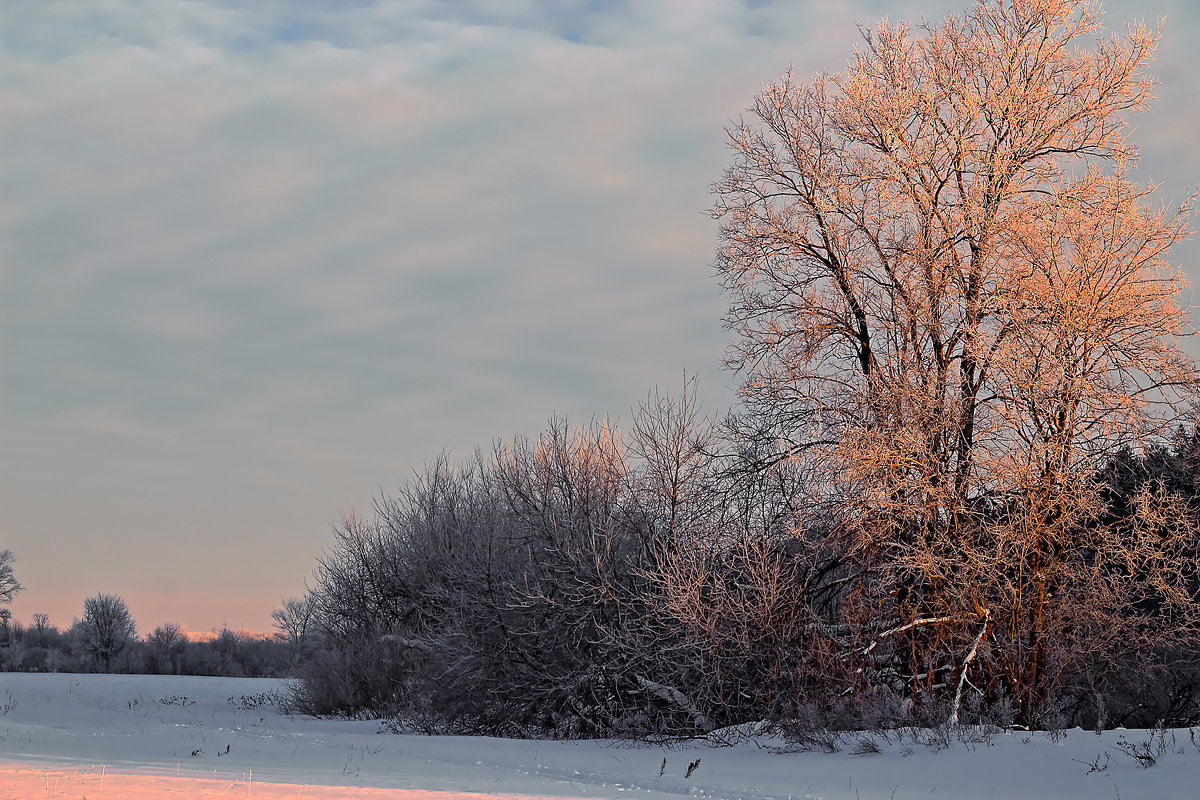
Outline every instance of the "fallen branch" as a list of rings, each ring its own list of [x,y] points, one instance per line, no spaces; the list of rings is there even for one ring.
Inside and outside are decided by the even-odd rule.
[[[935,617],[920,618],[889,629],[881,633],[866,647],[861,650],[861,655],[865,656],[870,654],[883,640],[889,637],[921,626],[960,621],[964,618],[961,614]],[[860,667],[855,673],[862,673],[864,668]],[[856,652],[855,650],[843,657],[848,657]]]
[[[635,678],[640,689],[666,702],[672,706],[688,714],[695,726],[706,734],[712,731],[715,727],[705,714],[701,713],[679,690],[649,680],[637,674]]]
[[[952,726],[957,724],[963,690],[966,683],[969,666],[976,656],[979,648],[988,630],[990,622],[990,610],[985,609],[983,613],[983,624],[973,643],[972,647],[963,663],[960,677],[952,707],[952,711],[949,722]]]

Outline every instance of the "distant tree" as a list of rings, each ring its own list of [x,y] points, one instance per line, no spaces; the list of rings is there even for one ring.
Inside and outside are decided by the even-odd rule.
[[[84,605],[84,617],[77,625],[82,650],[94,659],[102,671],[110,671],[113,658],[121,654],[136,637],[136,627],[125,601],[119,596],[99,593],[95,596],[87,598]]]
[[[32,617],[32,622],[29,630],[33,638],[33,644],[44,648],[47,644],[50,633],[53,627],[50,623],[48,615],[44,613],[35,613]]]
[[[180,656],[187,641],[179,625],[172,623],[165,623],[157,627],[146,639],[146,645],[149,652],[149,667],[154,673],[173,674],[178,673]]]
[[[147,638],[147,643],[159,649],[166,651],[186,641],[186,638],[179,625],[172,623],[167,623],[157,626]]]
[[[243,643],[242,636],[227,627],[223,627],[216,637],[210,644],[210,648],[215,659],[217,674],[234,677],[246,677],[245,665],[242,657]]]
[[[12,564],[15,558],[10,550],[0,550],[0,603],[10,603],[16,593],[23,588],[15,579]]]
[[[285,600],[281,608],[273,610],[271,615],[276,627],[284,638],[292,655],[293,661],[300,660],[309,642],[311,630],[314,626],[314,602],[310,595]]]

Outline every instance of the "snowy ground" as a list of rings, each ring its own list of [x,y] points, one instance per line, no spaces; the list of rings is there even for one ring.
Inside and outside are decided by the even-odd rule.
[[[0,673],[0,800],[43,798],[94,798],[220,797],[445,800],[455,796],[586,798],[846,798],[850,800],[912,800],[916,798],[1117,798],[1135,800],[1200,796],[1200,729],[1194,745],[1187,730],[1169,733],[1164,741],[1144,731],[1070,732],[1054,741],[1041,734],[999,734],[987,742],[965,743],[956,739],[943,749],[911,741],[875,740],[882,752],[854,755],[856,737],[838,753],[779,752],[780,740],[761,739],[723,748],[699,743],[659,748],[608,742],[513,741],[484,738],[400,736],[382,733],[378,722],[325,720],[284,715],[269,701],[282,682],[260,679]],[[1144,769],[1128,751],[1148,743],[1156,764]]]

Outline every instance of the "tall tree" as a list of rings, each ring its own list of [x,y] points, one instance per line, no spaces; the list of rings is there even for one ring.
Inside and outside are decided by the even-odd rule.
[[[1114,577],[1131,557],[1158,564],[1180,541],[1129,544],[1094,534],[1090,473],[1116,448],[1164,430],[1194,382],[1194,367],[1177,344],[1187,322],[1177,296],[1185,281],[1165,260],[1169,248],[1187,235],[1185,208],[1171,214],[1149,207],[1149,190],[1128,180],[1137,150],[1126,138],[1125,114],[1145,107],[1152,83],[1145,71],[1159,34],[1137,24],[1118,37],[1099,38],[1099,6],[1078,0],[988,0],[914,37],[906,26],[883,23],[868,32],[845,72],[799,83],[789,74],[756,97],[752,117],[729,130],[735,163],[715,186],[721,231],[718,265],[730,303],[728,323],[738,336],[727,361],[745,374],[743,392],[750,410],[771,423],[788,458],[807,462],[827,478],[814,488],[820,507],[837,511],[848,550],[872,567],[855,596],[880,623],[891,647],[905,651],[912,689],[931,688],[948,665],[962,678],[982,643],[994,676],[1031,713],[1062,681],[1072,655],[1091,654],[1114,628],[1098,619],[1117,619],[1137,590]],[[880,656],[879,632],[859,652]],[[1087,607],[1082,599],[1103,588],[1104,602]]]

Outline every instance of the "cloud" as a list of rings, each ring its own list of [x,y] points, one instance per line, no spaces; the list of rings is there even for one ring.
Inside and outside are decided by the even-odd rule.
[[[393,3],[141,2],[0,4],[0,285],[0,436],[5,542],[29,561],[56,557],[45,543],[101,534],[118,554],[105,564],[126,581],[146,564],[146,542],[161,537],[160,558],[182,551],[206,570],[265,571],[267,603],[297,592],[331,520],[446,447],[461,455],[496,436],[535,431],[552,412],[622,417],[654,383],[673,389],[683,368],[697,372],[714,407],[730,402],[732,377],[720,372],[723,303],[710,267],[715,239],[708,186],[728,163],[722,127],[790,63],[800,76],[843,66],[858,35],[853,25],[883,16],[938,19],[960,2]],[[1145,159],[1156,178],[1200,174],[1189,124],[1195,72],[1183,45],[1199,27],[1190,6],[1166,4],[1180,23],[1158,66],[1170,80],[1146,138],[1179,162]],[[247,555],[236,558],[200,555],[195,540]],[[56,509],[64,497],[88,512]],[[207,629],[212,619],[176,620]],[[39,602],[32,587],[18,602]]]

